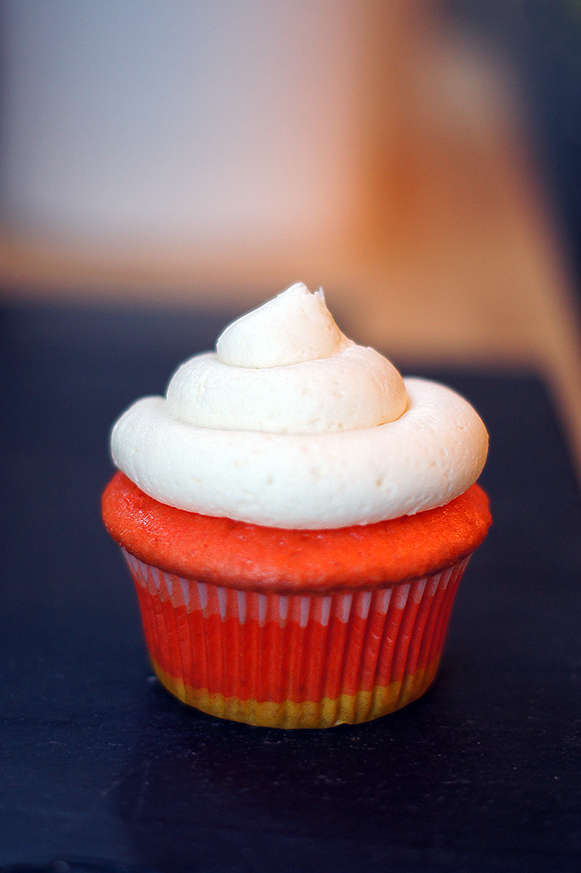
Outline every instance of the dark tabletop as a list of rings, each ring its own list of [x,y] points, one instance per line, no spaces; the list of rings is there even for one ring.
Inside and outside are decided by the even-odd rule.
[[[286,732],[221,722],[179,704],[153,680],[144,646],[134,591],[118,550],[101,527],[99,494],[112,472],[107,446],[110,424],[137,396],[162,392],[174,367],[192,352],[212,347],[217,334],[233,313],[173,312],[6,305],[0,309],[2,526],[0,754],[0,871],[199,871],[203,873],[358,871],[493,873],[581,870],[581,503],[560,428],[543,383],[531,373],[435,373],[473,401],[489,427],[492,450],[481,481],[491,496],[494,523],[486,542],[475,555],[457,596],[440,673],[431,691],[404,710],[371,723],[322,731]]]

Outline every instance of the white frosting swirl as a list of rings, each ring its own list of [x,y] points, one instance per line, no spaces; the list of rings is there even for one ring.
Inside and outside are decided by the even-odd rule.
[[[311,294],[303,283],[297,283],[257,309],[246,314],[228,326],[217,340],[216,348],[220,362],[231,366],[258,368],[283,366],[328,357],[341,350],[349,341],[342,334],[327,308],[322,290]]]
[[[276,527],[321,529],[374,522],[443,505],[467,489],[477,479],[487,455],[487,433],[478,415],[465,400],[444,386],[418,379],[403,379],[392,365],[375,351],[355,345],[340,332],[325,305],[322,292],[312,294],[300,283],[228,327],[217,341],[217,353],[200,354],[183,364],[170,381],[166,398],[148,397],[137,402],[117,421],[112,434],[112,452],[115,463],[141,489],[161,502],[191,511]]]

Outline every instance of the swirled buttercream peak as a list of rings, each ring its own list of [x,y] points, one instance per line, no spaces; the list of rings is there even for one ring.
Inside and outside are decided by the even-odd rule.
[[[446,387],[420,379],[403,379],[394,366],[375,350],[357,345],[343,335],[328,312],[322,292],[311,293],[300,282],[226,328],[218,339],[216,351],[196,355],[181,365],[171,379],[165,397],[147,397],[133,404],[114,425],[111,442],[114,462],[138,487],[161,502],[190,511],[276,527],[320,529],[370,523],[443,505],[467,489],[477,478],[485,462],[488,436],[481,420],[468,402]]]
[[[239,430],[286,434],[320,433],[373,427],[398,418],[406,408],[407,396],[402,377],[391,363],[372,349],[356,345],[341,333],[326,306],[322,292],[311,294],[303,284],[296,284],[264,305],[239,319],[226,328],[217,341],[217,351],[195,356],[184,363],[173,376],[167,390],[168,409],[175,419],[194,426],[224,430]]]
[[[322,289],[312,294],[303,283],[296,283],[273,299],[243,316],[226,328],[217,340],[216,346],[217,358],[221,363],[236,367],[260,368],[284,366],[327,357],[339,351],[349,343],[340,331],[326,305]]]

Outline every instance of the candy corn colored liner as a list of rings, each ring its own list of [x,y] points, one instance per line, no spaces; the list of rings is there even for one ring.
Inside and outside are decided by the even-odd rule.
[[[435,679],[455,593],[469,558],[432,575],[388,587],[321,594],[269,593],[218,586],[171,574],[143,562],[123,549],[139,598],[146,640],[154,670],[162,684],[180,700],[209,714],[250,724],[284,728],[317,728],[364,722],[392,712],[420,697]]]

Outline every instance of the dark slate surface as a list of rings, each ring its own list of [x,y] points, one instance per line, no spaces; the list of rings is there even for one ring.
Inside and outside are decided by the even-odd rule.
[[[490,493],[495,522],[486,542],[475,556],[458,594],[438,682],[421,700],[398,713],[369,724],[326,731],[285,732],[221,722],[180,705],[151,678],[132,586],[117,549],[103,530],[99,512],[100,492],[112,472],[107,451],[108,430],[116,415],[137,396],[162,391],[172,370],[187,355],[210,346],[229,316],[40,306],[0,308],[2,573],[0,589],[0,871],[130,871],[228,873],[395,871],[399,873],[575,871],[581,870],[581,504],[563,439],[544,386],[533,375],[509,373],[436,373],[471,399],[484,417],[491,434],[491,457],[481,481]]]

